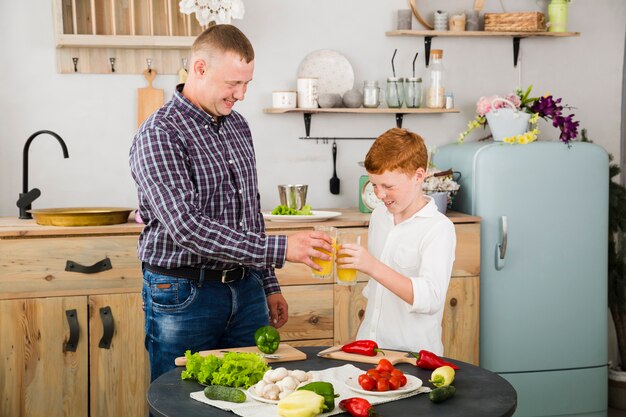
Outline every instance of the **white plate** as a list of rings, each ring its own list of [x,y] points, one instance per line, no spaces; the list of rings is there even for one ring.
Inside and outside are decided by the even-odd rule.
[[[342,95],[347,91],[353,88],[354,84],[354,71],[349,61],[337,51],[325,49],[311,52],[302,60],[298,68],[297,78],[318,78],[318,90],[319,94],[330,93],[334,93]]]
[[[253,385],[246,391],[247,395],[254,400],[265,403],[274,404],[278,404],[278,400],[271,400],[257,395],[255,391],[255,385]]]
[[[329,219],[340,216],[343,213],[332,211],[318,211],[312,210],[313,215],[272,215],[271,212],[263,212],[264,219],[275,222],[310,222],[321,221]]]
[[[414,391],[418,389],[422,386],[422,380],[414,376],[405,374],[407,381],[406,385],[396,390],[382,391],[383,392],[375,391],[367,391],[361,388],[358,382],[358,377],[350,377],[345,381],[345,385],[351,390],[361,394],[375,396],[390,396],[403,394],[408,393]]]

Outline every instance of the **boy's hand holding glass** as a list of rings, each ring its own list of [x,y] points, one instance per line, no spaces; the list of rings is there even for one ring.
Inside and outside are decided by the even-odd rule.
[[[361,233],[346,231],[339,231],[337,238],[336,260],[337,266],[336,274],[337,278],[337,283],[341,285],[355,285],[357,281],[357,270],[354,268],[345,267],[344,263],[354,262],[353,254],[348,252],[359,248],[354,246],[360,246]]]

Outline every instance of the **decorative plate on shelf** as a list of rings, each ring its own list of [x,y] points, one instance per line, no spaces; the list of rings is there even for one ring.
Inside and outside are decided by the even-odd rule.
[[[350,377],[345,381],[345,385],[350,389],[355,392],[366,395],[377,396],[388,396],[399,395],[411,392],[416,390],[422,387],[422,380],[412,375],[405,374],[407,381],[406,385],[395,390],[383,391],[369,391],[365,390],[359,385],[357,377]]]
[[[274,215],[269,212],[262,212],[264,219],[275,222],[307,222],[322,221],[330,219],[339,216],[343,213],[332,211],[318,211],[312,210],[313,215]]]
[[[342,54],[333,50],[325,49],[311,52],[302,60],[298,68],[297,78],[318,78],[319,83],[318,88],[319,94],[333,93],[342,95],[347,91],[353,88],[354,84],[354,71],[349,61]]]

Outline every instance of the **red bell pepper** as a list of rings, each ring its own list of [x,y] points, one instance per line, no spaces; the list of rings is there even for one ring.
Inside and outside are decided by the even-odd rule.
[[[352,397],[340,401],[338,405],[341,410],[346,411],[353,417],[380,417],[380,415],[376,412],[371,404],[366,399],[358,397]]]
[[[449,366],[456,370],[460,368],[455,365],[444,360],[437,355],[433,353],[426,350],[420,350],[419,353],[409,352],[417,359],[416,366],[417,366],[423,369],[434,370],[442,366]]]
[[[342,346],[341,350],[344,352],[358,354],[368,356],[376,356],[378,352],[384,353],[378,346],[376,342],[371,340],[358,340]]]

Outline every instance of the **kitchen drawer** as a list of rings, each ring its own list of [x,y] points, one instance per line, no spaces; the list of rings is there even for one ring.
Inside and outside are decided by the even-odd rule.
[[[288,314],[289,320],[284,326],[280,328],[281,340],[286,341],[312,339],[333,339],[333,284],[327,284],[325,285],[300,285],[286,286],[282,288],[283,295],[287,301],[289,310]]]
[[[0,240],[0,298],[5,299],[56,296],[54,295],[80,295],[116,292],[133,292],[140,291],[142,277],[140,265],[137,256],[137,235],[122,236],[93,236],[14,239]],[[112,267],[108,270],[91,274],[66,271],[67,260],[85,266],[90,266],[109,257]]]

